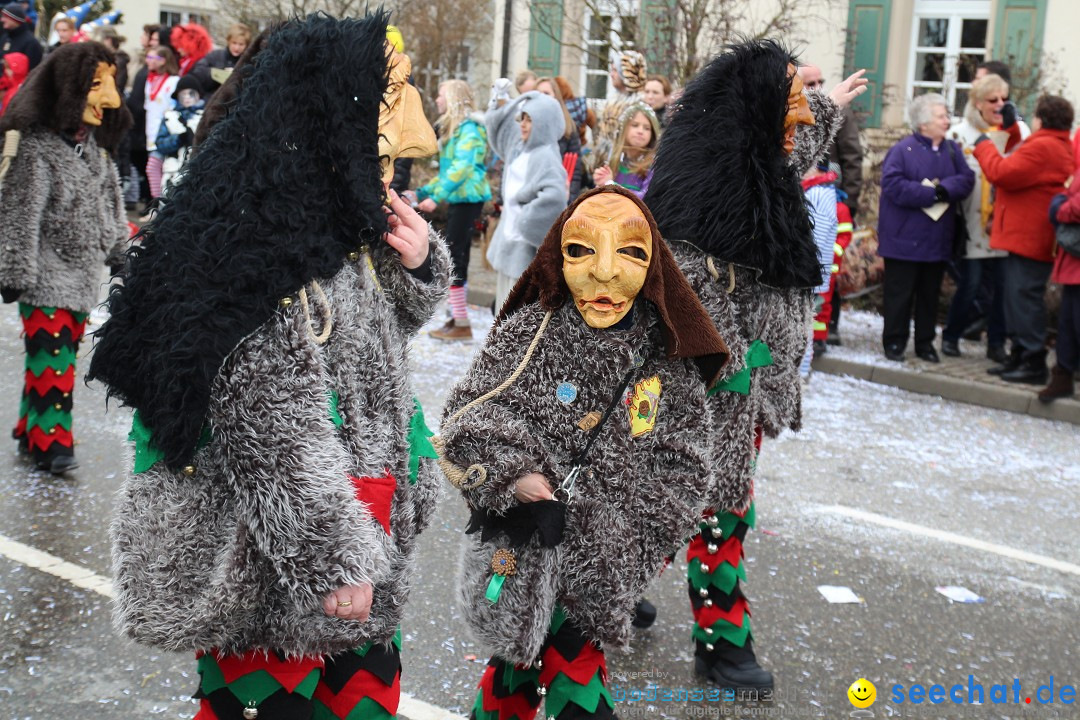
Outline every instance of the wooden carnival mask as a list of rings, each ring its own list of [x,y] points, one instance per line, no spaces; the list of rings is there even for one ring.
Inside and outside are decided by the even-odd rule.
[[[798,74],[794,64],[788,64],[788,74],[791,79],[791,85],[788,96],[788,107],[784,122],[784,140],[783,147],[785,154],[790,154],[794,151],[796,130],[797,125],[816,125],[815,121],[807,100],[803,92],[804,86],[801,78]]]
[[[595,328],[608,328],[618,323],[630,310],[644,284],[653,253],[651,228],[644,214],[631,199],[614,193],[601,193],[583,200],[562,227],[563,276],[576,307],[588,325]]]
[[[121,107],[121,100],[116,85],[115,78],[116,66],[103,61],[98,63],[90,89],[87,96],[87,103],[82,116],[82,123],[91,126],[101,126],[105,109],[115,109]]]
[[[382,177],[385,186],[393,179],[393,162],[398,158],[415,158],[431,156],[438,151],[436,136],[424,113],[421,99],[418,90],[408,82],[411,71],[411,61],[408,56],[395,50],[393,45],[388,42],[389,80],[379,118],[379,154],[384,157]]]

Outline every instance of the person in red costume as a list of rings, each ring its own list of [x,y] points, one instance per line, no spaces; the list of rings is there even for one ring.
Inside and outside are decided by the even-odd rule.
[[[29,71],[29,59],[23,53],[9,53],[3,57],[3,73],[0,77],[0,90],[4,93],[0,102],[0,117],[4,114],[19,88],[25,80]]]
[[[176,50],[179,57],[179,73],[182,77],[193,69],[198,61],[208,54],[212,48],[212,40],[206,28],[196,23],[189,23],[173,27],[170,34],[170,42]]]

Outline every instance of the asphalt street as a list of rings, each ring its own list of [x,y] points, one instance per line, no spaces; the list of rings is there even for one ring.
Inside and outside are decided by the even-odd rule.
[[[703,691],[693,672],[683,559],[678,559],[647,591],[661,611],[656,625],[636,635],[629,649],[609,651],[610,683],[624,693],[615,710],[623,718],[773,717],[1080,718],[1080,699],[1067,706],[1068,685],[1080,693],[1080,449],[1075,426],[920,396],[850,379],[815,374],[806,390],[804,431],[765,442],[757,473],[758,527],[747,537],[747,573],[758,656],[777,676],[776,697],[757,701],[649,700],[650,688]],[[126,442],[131,414],[114,404],[107,412],[101,387],[79,385],[75,393],[75,432],[81,468],[66,479],[32,471],[11,442],[0,454],[0,534],[5,540],[0,566],[0,720],[79,718],[191,718],[197,678],[192,657],[137,646],[114,634],[108,597],[34,567],[17,548],[34,548],[103,576],[110,570],[107,528],[115,494],[132,456]],[[447,491],[429,531],[421,538],[412,602],[404,626],[403,692],[455,714],[467,714],[486,659],[471,638],[455,606],[455,577],[465,516],[462,503]],[[464,372],[478,344],[440,344],[424,336],[414,343],[415,386],[430,421],[438,419],[446,388]],[[5,305],[0,312],[0,391],[7,422],[14,423],[22,374],[22,345],[15,308]],[[853,708],[846,688],[861,677],[877,686],[877,702],[865,711]],[[831,605],[817,588],[824,585],[848,586],[861,602]],[[975,603],[952,602],[935,588],[962,585],[983,600]],[[944,688],[945,702],[911,701],[936,683]],[[1041,704],[1038,689],[1053,682],[1054,704]],[[969,685],[985,689],[982,705],[969,704]],[[994,685],[1008,686],[1006,703],[993,702]],[[487,312],[473,311],[477,323],[491,322]]]

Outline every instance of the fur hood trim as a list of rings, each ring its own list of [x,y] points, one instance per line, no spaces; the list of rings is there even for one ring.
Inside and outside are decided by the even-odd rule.
[[[653,212],[662,235],[671,239],[684,239],[721,260],[758,270],[761,282],[776,287],[816,287],[821,281],[821,271],[812,237],[812,225],[799,184],[799,176],[782,150],[787,99],[792,80],[787,75],[788,64],[797,62],[791,52],[774,40],[752,40],[733,45],[715,58],[689,84],[671,112],[654,162],[652,179],[645,201]]]
[[[571,296],[562,274],[563,260],[561,245],[562,228],[583,201],[600,193],[615,193],[631,199],[642,212],[649,223],[652,233],[653,255],[640,296],[652,303],[657,308],[662,324],[667,356],[671,358],[691,358],[696,362],[706,384],[710,386],[715,382],[729,355],[727,346],[698,298],[679,269],[669,248],[660,235],[655,221],[645,204],[631,192],[616,185],[607,185],[581,194],[559,217],[551,228],[537,252],[535,258],[512,290],[498,317],[499,323],[521,307],[538,301],[545,310],[554,311],[563,306]]]
[[[311,280],[330,278],[342,268],[348,254],[366,242],[378,242],[386,228],[378,151],[378,114],[387,82],[385,43],[387,13],[378,12],[361,19],[338,20],[319,14],[287,22],[269,35],[265,49],[237,72],[245,74],[233,105],[195,153],[171,198],[144,232],[144,243],[131,249],[124,284],[113,288],[107,303],[111,317],[99,331],[88,377],[104,381],[111,396],[139,410],[169,468],[178,469],[191,461],[206,418],[213,380],[231,350],[275,314],[282,298],[293,295]]]

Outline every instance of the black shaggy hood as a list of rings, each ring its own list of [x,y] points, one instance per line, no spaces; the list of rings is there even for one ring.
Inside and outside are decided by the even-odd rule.
[[[116,59],[113,53],[101,43],[88,41],[64,45],[53,50],[39,66],[33,70],[12,100],[0,123],[0,133],[13,129],[23,131],[36,127],[48,128],[58,133],[74,136],[82,125],[82,118],[98,64],[102,62],[116,66]],[[92,130],[98,146],[112,152],[132,125],[132,116],[122,102],[119,108],[103,110],[102,124]],[[119,93],[123,94],[123,88],[118,88]]]
[[[386,232],[378,148],[378,113],[387,82],[385,39],[387,15],[379,11],[362,19],[336,20],[322,14],[285,22],[268,37],[266,47],[241,69],[243,81],[233,104],[186,166],[185,175],[130,254],[123,285],[113,289],[106,303],[111,317],[97,333],[88,378],[105,382],[109,395],[138,410],[170,469],[190,463],[206,419],[212,383],[228,353],[272,316],[282,298],[295,293],[311,279],[332,277],[342,267],[349,252]]]
[[[759,270],[761,282],[776,287],[812,287],[820,285],[822,274],[812,237],[812,227],[797,174],[782,149],[789,88],[788,65],[797,61],[787,49],[774,40],[754,40],[732,45],[714,59],[689,83],[670,115],[653,164],[653,176],[645,199],[665,239],[686,240],[716,258]]]

